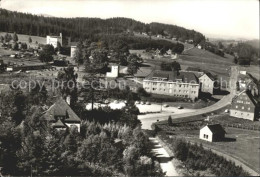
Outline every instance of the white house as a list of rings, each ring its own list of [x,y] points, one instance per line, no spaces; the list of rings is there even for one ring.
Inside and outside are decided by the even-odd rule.
[[[199,77],[200,84],[201,88],[201,92],[204,92],[209,93],[213,95],[214,93],[215,80],[216,80],[212,74],[210,73],[205,73]]]
[[[118,77],[119,73],[119,66],[118,65],[115,65],[111,66],[111,72],[107,72],[106,74],[106,78],[107,77],[115,78]]]
[[[225,133],[226,133],[222,126],[219,124],[215,124],[213,125],[207,125],[200,129],[200,133],[199,138],[203,140],[211,142],[220,141],[225,138]]]
[[[58,41],[61,45],[61,47],[63,43],[62,42],[62,33],[60,33],[60,36],[49,36],[49,34],[46,38],[47,42],[46,40],[46,44],[48,44],[53,45],[54,48],[56,48],[58,43]]]

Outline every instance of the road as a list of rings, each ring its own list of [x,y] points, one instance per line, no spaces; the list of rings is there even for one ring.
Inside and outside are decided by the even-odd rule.
[[[165,120],[167,120],[170,115],[173,118],[171,119],[175,119],[193,116],[200,115],[212,112],[224,107],[230,104],[233,97],[230,93],[229,95],[224,96],[223,98],[213,105],[200,109],[194,109],[194,111],[189,112],[180,114],[176,114],[167,112],[150,114],[140,115],[139,114],[138,118],[142,123],[142,129],[151,129],[151,125],[158,120],[160,121]]]
[[[216,111],[217,110],[225,107],[229,105],[236,94],[236,86],[238,71],[239,71],[237,67],[236,66],[232,66],[231,68],[230,84],[229,88],[230,90],[230,94],[225,96],[220,100],[214,104],[210,106],[204,108],[198,109],[194,109],[194,111],[189,112],[180,114],[176,114],[167,112],[157,113],[151,114],[139,115],[138,118],[142,123],[142,129],[151,129],[151,125],[158,120],[160,121],[165,120],[167,120],[170,115],[173,119],[175,119],[187,117],[205,114]]]
[[[161,145],[157,139],[155,138],[149,138],[149,139],[152,143],[154,147],[153,146],[152,152],[157,158],[160,164],[161,168],[164,171],[162,172],[166,172],[166,176],[179,176],[179,175],[176,170],[173,164],[172,163],[170,155],[167,152]]]

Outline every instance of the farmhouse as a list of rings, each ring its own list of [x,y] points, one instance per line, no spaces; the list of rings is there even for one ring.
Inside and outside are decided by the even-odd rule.
[[[230,111],[230,116],[232,116],[238,118],[247,119],[253,121],[254,121],[257,115],[257,103],[250,92],[245,90],[238,95],[238,96],[233,99]]]
[[[62,40],[62,33],[60,33],[60,36],[47,36],[46,39],[47,40],[46,43],[47,44],[53,45],[54,49],[55,47],[56,49],[58,42],[62,45],[61,46],[63,45]]]
[[[205,92],[207,93],[214,94],[215,79],[213,75],[210,73],[205,73],[199,77],[201,92]]]
[[[243,91],[246,90],[250,91],[253,96],[258,96],[259,94],[258,83],[257,79],[254,78],[251,74],[246,72],[247,71],[241,72],[240,70],[240,73],[238,77],[239,89],[238,87],[239,91]]]
[[[221,125],[219,124],[215,124],[213,125],[207,125],[200,129],[200,133],[199,138],[203,140],[205,140],[211,142],[220,141],[224,139],[226,131],[225,133],[225,131]]]
[[[197,78],[193,73],[189,72],[184,72],[182,71],[178,73],[179,72],[167,71],[161,71],[155,70],[143,80],[143,87],[147,92],[152,93],[166,95],[174,96],[178,97],[189,98],[193,100],[197,99],[199,94],[199,83]]]
[[[80,119],[70,107],[68,103],[66,103],[69,102],[69,98],[67,102],[64,99],[61,98],[55,102],[43,115],[42,117],[50,123],[53,128],[60,130],[66,130],[64,129],[75,127],[80,133],[80,125],[81,121]]]

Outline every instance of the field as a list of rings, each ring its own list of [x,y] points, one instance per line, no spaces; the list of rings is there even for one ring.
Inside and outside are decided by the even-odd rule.
[[[32,41],[31,45],[28,41],[28,40],[30,36],[30,35],[17,34],[18,36],[18,42],[27,43],[27,45],[28,45],[33,48],[37,45],[35,43],[36,41],[40,44],[46,44],[46,38],[37,36],[31,36]],[[0,36],[4,36],[6,33],[7,32],[0,32]],[[14,33],[8,33],[12,35]]]
[[[257,131],[244,130],[233,128],[225,128],[226,133],[227,132],[225,141],[219,142],[214,142],[212,143],[204,141],[199,139],[199,130],[176,131],[174,134],[179,137],[183,138],[194,143],[201,143],[206,147],[222,152],[231,156],[235,158],[244,163],[253,169],[258,172],[260,172],[259,168],[260,162],[259,155],[260,155],[259,151],[260,147],[259,142],[260,141],[259,132]]]
[[[175,137],[184,138],[189,141],[193,143],[202,143],[204,147],[210,148],[220,152],[221,153],[226,154],[240,161],[259,173],[260,171],[259,167],[260,163],[259,154],[260,156],[260,136],[259,132],[260,128],[260,121],[254,121],[254,122],[242,119],[233,118],[228,115],[229,114],[223,113],[224,109],[216,111],[221,114],[215,115],[210,115],[210,122],[215,123],[219,123],[223,125],[227,133],[226,135],[226,139],[221,142],[215,142],[211,143],[199,139],[199,129],[209,122],[203,120],[209,115],[204,115],[189,117],[181,119],[172,119],[173,126],[169,126],[167,121],[161,121],[156,123],[161,131],[171,136]],[[234,128],[239,127],[241,128]]]

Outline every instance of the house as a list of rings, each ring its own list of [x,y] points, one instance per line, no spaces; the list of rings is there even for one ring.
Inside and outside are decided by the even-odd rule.
[[[119,74],[119,65],[112,65],[111,67],[111,71],[106,73],[106,77],[115,78],[117,78]]]
[[[253,97],[253,96],[249,91],[245,90],[241,92],[232,100],[232,102],[230,110],[230,116],[238,118],[247,119],[252,121],[256,120],[255,119],[258,115],[257,102]]]
[[[259,94],[258,82],[256,78],[255,78],[249,73],[242,71],[240,71],[240,74],[238,76],[238,89],[240,92],[246,90],[250,91],[253,96],[258,96]]]
[[[202,49],[202,47],[199,43],[197,46],[198,49]]]
[[[189,98],[193,100],[197,99],[199,94],[199,83],[197,78],[193,73],[189,72],[179,71],[181,72],[171,71],[162,71],[156,70],[149,74],[143,81],[143,87],[148,93],[152,93],[165,95],[174,96],[178,97]]]
[[[42,117],[43,118],[49,123],[50,123],[52,127],[58,130],[67,130],[65,129],[75,127],[80,133],[80,126],[81,120],[71,108],[69,105],[70,100],[68,96],[67,98],[67,102],[62,98],[58,99],[46,112],[45,111]]]
[[[61,46],[63,45],[62,40],[62,33],[60,33],[60,36],[49,36],[49,34],[46,38],[46,44],[47,44],[53,45],[54,49],[55,47],[56,49],[58,42],[62,45]]]
[[[207,125],[200,129],[200,131],[199,138],[203,140],[211,142],[220,141],[224,139],[225,137],[225,133],[226,133],[222,126],[219,124],[215,124],[211,125]]]
[[[202,74],[199,78],[200,84],[201,92],[204,92],[209,93],[213,95],[214,93],[215,83],[216,79],[215,78],[212,74],[207,72],[207,73]]]
[[[158,33],[157,38],[162,38],[163,37],[160,33],[159,35]]]

